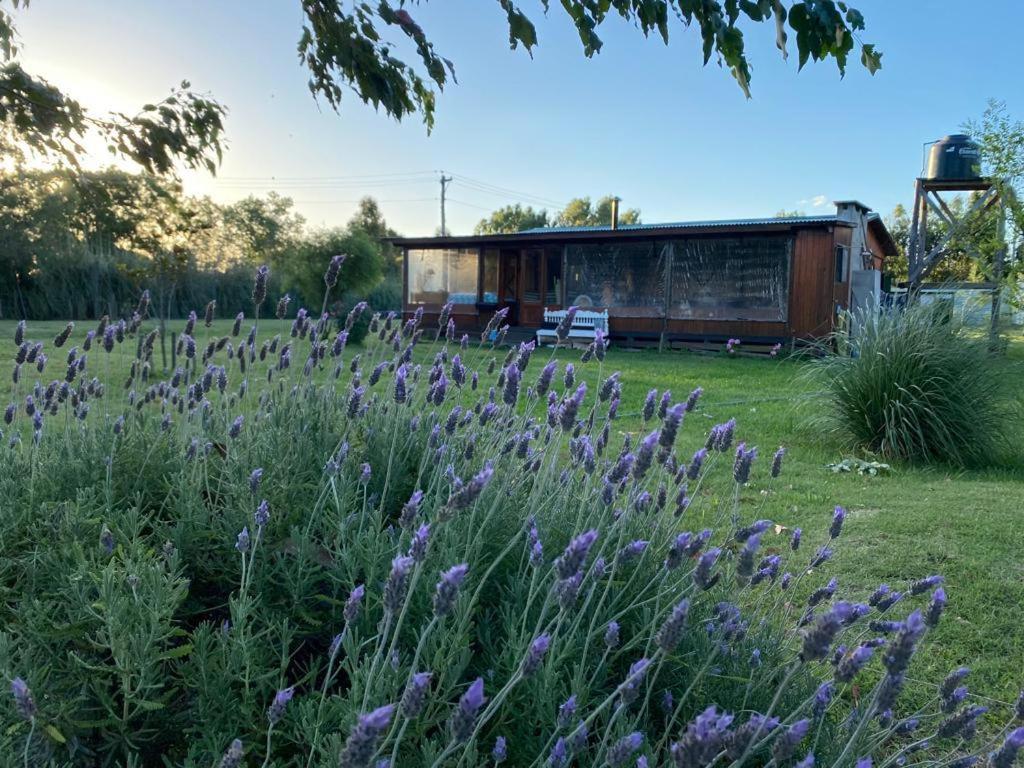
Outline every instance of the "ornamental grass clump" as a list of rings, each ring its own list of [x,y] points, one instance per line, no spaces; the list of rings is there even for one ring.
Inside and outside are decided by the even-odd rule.
[[[28,369],[14,386],[0,459],[0,569],[3,591],[0,666],[10,691],[0,702],[0,754],[9,765],[132,765],[463,768],[495,765],[699,768],[936,764],[1010,766],[1024,746],[1016,711],[986,711],[958,669],[944,681],[922,682],[914,669],[956,588],[933,576],[851,593],[828,572],[849,523],[843,509],[823,510],[821,530],[801,532],[760,515],[759,501],[784,470],[783,451],[765,459],[732,418],[707,430],[698,423],[701,389],[682,400],[651,394],[639,433],[625,435],[616,413],[626,381],[606,370],[603,346],[572,367],[527,344],[500,350],[501,316],[475,345],[449,323],[372,316],[367,344],[355,355],[333,324],[304,312],[286,344],[259,329],[260,307],[273,306],[266,270],[259,270],[253,292],[255,320],[239,355],[216,345],[205,362],[188,355],[178,370],[158,375],[142,320],[110,335],[109,344],[138,350],[128,381],[110,382],[104,360],[84,362],[73,381],[32,381]],[[33,334],[28,324],[8,350],[15,361]],[[328,290],[346,279],[340,258],[324,278]]]
[[[983,466],[1001,460],[1021,426],[1019,410],[1013,406],[1010,372],[1006,361],[990,353],[986,338],[973,336],[926,305],[915,305],[905,310],[883,310],[856,315],[849,330],[839,333],[809,369],[811,375],[823,388],[825,394],[813,423],[845,443],[891,459],[925,463],[939,462],[960,466]]]

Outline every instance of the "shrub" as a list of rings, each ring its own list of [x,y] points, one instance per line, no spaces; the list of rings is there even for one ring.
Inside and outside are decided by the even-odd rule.
[[[956,465],[985,465],[997,460],[1015,426],[1015,417],[1007,396],[1006,362],[990,354],[984,339],[967,335],[955,322],[939,318],[929,306],[917,305],[906,310],[869,313],[857,319],[854,336],[848,330],[832,339],[835,350],[817,359],[809,370],[824,386],[823,416],[817,421],[825,430],[856,446],[889,458],[917,462],[946,462]]]
[[[939,619],[946,599],[938,576],[876,592],[864,603],[841,598],[826,571],[846,515],[837,507],[828,531],[812,542],[745,509],[747,481],[768,487],[781,470],[782,451],[763,469],[756,450],[738,442],[733,420],[694,435],[683,417],[699,407],[699,390],[677,405],[651,394],[644,437],[618,437],[619,376],[603,371],[604,348],[592,346],[580,371],[599,382],[589,390],[555,360],[533,361],[533,346],[457,348],[431,341],[417,324],[376,318],[386,337],[352,356],[304,311],[296,336],[265,356],[221,352],[162,381],[147,381],[148,335],[125,388],[89,377],[111,363],[101,348],[76,357],[63,385],[17,379],[0,482],[1,666],[13,694],[0,705],[0,753],[27,764],[361,766],[548,765],[724,766],[829,763],[845,765],[871,754],[897,761],[930,742],[929,756],[1003,749],[998,766],[1011,763],[1024,730],[983,742],[973,734],[982,713],[954,676],[922,698],[944,704],[917,712],[898,697],[915,653]],[[15,358],[27,373],[34,344],[19,337]],[[109,348],[128,336],[117,327],[97,333]]]

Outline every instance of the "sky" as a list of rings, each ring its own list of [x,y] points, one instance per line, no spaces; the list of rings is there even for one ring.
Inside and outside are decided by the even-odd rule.
[[[856,198],[884,214],[912,202],[914,179],[921,170],[924,144],[959,130],[964,120],[980,117],[989,98],[1004,100],[1012,116],[1024,119],[1024,90],[1019,59],[1024,0],[850,0],[867,18],[862,39],[883,51],[883,69],[872,77],[854,60],[841,80],[832,61],[797,68],[795,48],[784,62],[775,47],[774,25],[748,25],[745,38],[753,69],[751,100],[714,61],[703,67],[698,34],[674,23],[668,47],[616,18],[603,27],[604,50],[594,58],[585,58],[574,29],[557,2],[546,19],[537,0],[520,0],[538,27],[539,43],[532,55],[509,49],[504,16],[495,0],[435,0],[408,7],[440,53],[454,61],[458,82],[439,95],[432,134],[414,116],[399,124],[346,92],[339,114],[313,100],[295,50],[303,19],[298,0],[38,0],[16,14],[26,70],[49,79],[93,110],[134,112],[185,79],[227,105],[227,151],[217,176],[184,171],[185,191],[224,202],[274,190],[288,196],[312,226],[342,225],[364,194],[377,198],[390,225],[404,235],[431,234],[440,226],[439,173],[450,175],[447,229],[465,234],[494,208],[514,202],[555,211],[573,196],[617,194],[647,222],[767,216],[781,209],[831,214],[833,200]],[[109,161],[101,147],[92,144],[98,165]]]

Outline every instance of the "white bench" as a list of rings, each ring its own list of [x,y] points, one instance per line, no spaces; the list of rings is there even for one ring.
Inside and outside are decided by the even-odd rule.
[[[579,309],[575,315],[567,336],[567,341],[592,341],[595,337],[595,330],[601,330],[607,337],[609,316],[607,310],[600,312]],[[554,328],[542,328],[535,331],[538,345],[546,343],[557,343],[557,335]],[[567,314],[567,310],[549,310],[545,307],[544,314],[544,323],[557,325],[563,321]]]

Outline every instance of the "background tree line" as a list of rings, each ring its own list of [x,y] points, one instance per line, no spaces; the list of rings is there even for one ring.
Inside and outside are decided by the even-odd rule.
[[[289,198],[273,193],[223,205],[206,198],[185,195],[177,181],[109,168],[101,171],[25,170],[0,174],[0,318],[89,319],[108,314],[114,318],[131,312],[143,288],[152,292],[154,311],[162,318],[180,317],[214,299],[222,317],[248,308],[253,267],[265,263],[271,265],[275,291],[290,294],[297,305],[320,306],[323,266],[335,253],[347,253],[342,304],[370,296],[376,309],[400,308],[401,267],[394,249],[380,239],[392,234],[373,198],[364,198],[350,221],[343,227],[310,231]]]

